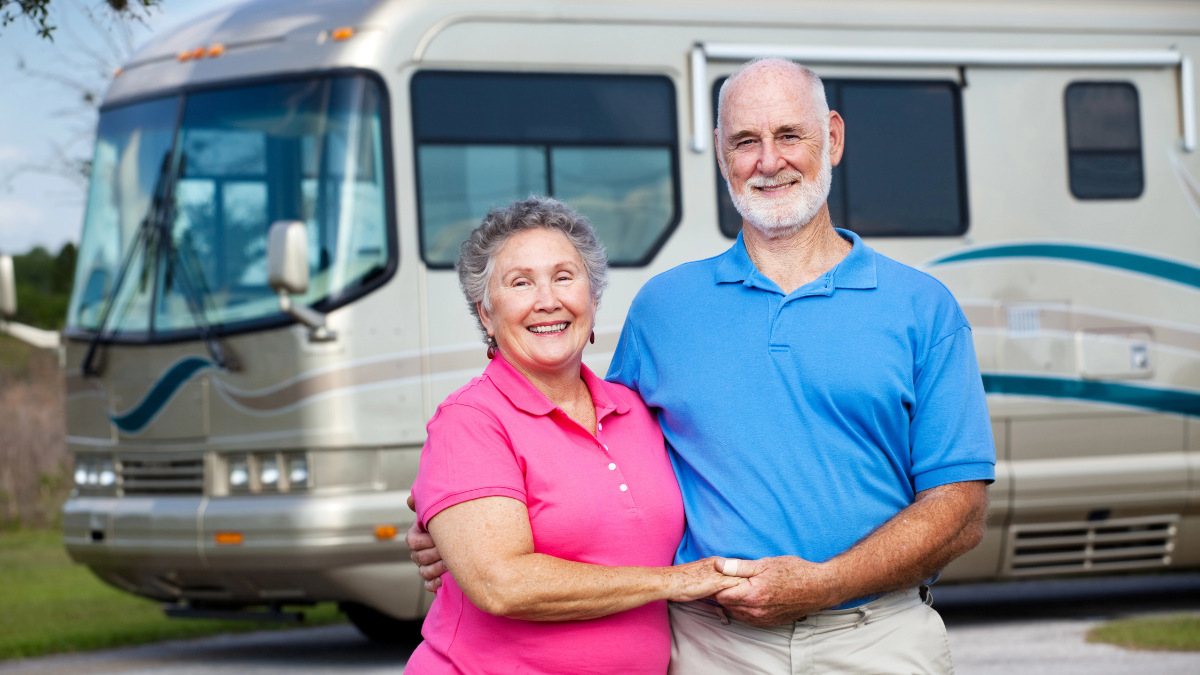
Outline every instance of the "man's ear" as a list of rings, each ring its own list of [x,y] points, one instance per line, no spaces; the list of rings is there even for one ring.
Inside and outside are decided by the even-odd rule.
[[[838,166],[843,155],[845,139],[845,128],[844,121],[838,112],[831,110],[829,114],[829,153],[831,166]]]
[[[718,162],[719,170],[724,180],[728,181],[728,171],[725,164],[725,160],[723,154],[723,146],[721,142],[720,129],[714,129],[714,148]]]

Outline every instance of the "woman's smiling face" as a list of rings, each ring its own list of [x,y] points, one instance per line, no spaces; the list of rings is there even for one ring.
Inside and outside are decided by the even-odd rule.
[[[485,329],[496,338],[497,345],[507,360],[526,374],[559,375],[578,371],[584,347],[593,329],[596,306],[582,259],[567,237],[557,230],[536,228],[514,234],[496,255],[489,285],[491,312],[481,304],[479,310]]]

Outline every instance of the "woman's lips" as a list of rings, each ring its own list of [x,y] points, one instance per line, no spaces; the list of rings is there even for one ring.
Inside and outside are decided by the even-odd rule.
[[[564,321],[555,323],[539,324],[527,327],[527,330],[536,334],[556,334],[565,331],[569,325],[569,322]]]

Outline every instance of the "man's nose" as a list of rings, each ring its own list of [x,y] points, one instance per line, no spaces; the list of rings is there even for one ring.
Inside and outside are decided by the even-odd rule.
[[[772,137],[761,142],[761,152],[757,168],[759,173],[768,176],[772,176],[784,169],[787,163]]]

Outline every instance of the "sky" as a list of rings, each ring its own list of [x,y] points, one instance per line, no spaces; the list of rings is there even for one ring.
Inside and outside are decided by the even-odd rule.
[[[80,64],[97,63],[85,55],[86,51],[106,52],[105,38],[92,29],[82,10],[90,7],[103,15],[101,0],[55,0],[52,21],[59,26],[52,43],[38,36],[30,23],[20,21],[0,29],[0,254],[20,254],[40,245],[56,252],[66,242],[78,242],[83,219],[85,183],[28,170],[31,165],[53,164],[56,144],[77,153],[90,154],[87,143],[81,141],[94,129],[95,115],[77,113],[81,108],[78,92],[43,78],[36,78],[17,67],[20,61],[53,75],[99,80],[99,74],[89,74]],[[134,25],[133,46],[143,45],[152,34],[232,2],[228,0],[163,0],[161,8],[153,12],[144,25]]]

